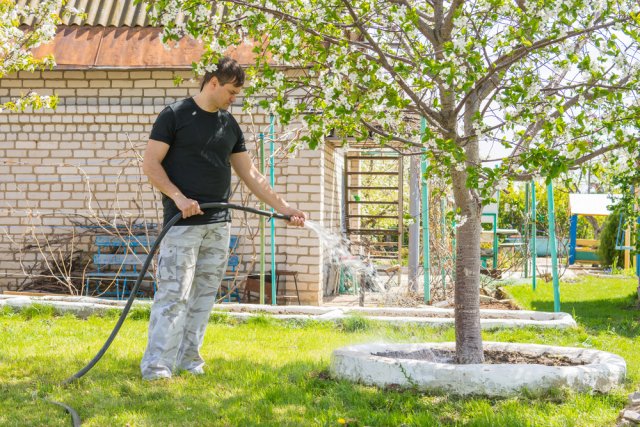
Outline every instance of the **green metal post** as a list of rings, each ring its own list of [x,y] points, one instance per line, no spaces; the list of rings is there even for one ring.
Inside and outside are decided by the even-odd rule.
[[[423,268],[424,272],[423,276],[424,300],[425,303],[431,303],[430,288],[430,241],[429,218],[429,198],[428,194],[429,190],[428,185],[428,181],[426,177],[427,159],[425,154],[422,154],[421,159],[422,191],[422,227],[423,249]],[[423,117],[421,120],[421,133],[423,134],[426,127],[426,121]]]
[[[537,228],[536,221],[537,217],[536,210],[536,194],[535,181],[531,181],[531,213],[532,217],[531,240],[532,271],[532,288],[534,292],[536,290],[537,262],[537,253],[536,244]]]
[[[270,221],[271,241],[271,296],[272,306],[277,304],[276,297],[277,290],[276,287],[276,274],[275,251],[275,222],[272,217]],[[270,134],[269,149],[270,159],[269,163],[270,179],[270,185],[273,189],[275,185],[275,159],[274,146],[275,132],[274,115],[270,113]],[[273,207],[270,212],[274,212]]]
[[[260,291],[259,300],[260,304],[265,304],[265,217],[261,215],[259,221],[260,237]],[[264,134],[260,132],[259,157],[259,163],[260,173],[264,175],[265,166],[264,157]],[[261,209],[264,209],[264,203],[260,203]]]
[[[492,261],[493,265],[493,269],[496,270],[497,269],[498,259],[498,249],[499,251],[498,242],[497,224],[498,222],[497,214],[493,214],[493,259]]]
[[[548,202],[549,228],[549,240],[551,249],[552,265],[553,288],[554,294],[554,311],[559,313],[560,309],[559,279],[558,273],[557,244],[555,230],[555,215],[554,208],[553,185],[550,181],[547,188]]]
[[[527,182],[525,185],[525,218],[529,216],[530,202],[530,183]],[[529,263],[527,257],[527,250],[523,251],[524,255],[524,278],[528,278],[528,271]],[[527,230],[523,229],[522,237],[525,240],[523,243],[526,244],[526,241],[524,238],[526,235],[526,231]]]

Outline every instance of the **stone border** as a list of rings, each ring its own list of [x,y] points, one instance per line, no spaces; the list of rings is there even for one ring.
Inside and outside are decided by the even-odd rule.
[[[628,405],[621,411],[616,426],[621,427],[635,426],[640,425],[640,390],[639,392],[635,392],[629,395],[628,401]]]
[[[281,319],[322,320],[338,320],[354,316],[362,316],[372,320],[403,324],[414,323],[432,326],[452,326],[454,322],[453,309],[433,307],[414,308],[353,307],[279,306],[234,303],[215,305],[214,312],[223,313],[233,317],[244,318],[261,314],[268,314]],[[18,309],[34,304],[49,305],[62,312],[71,312],[80,317],[86,317],[92,314],[98,314],[110,309],[122,309],[126,302],[79,296],[28,296],[0,294],[0,307],[6,305]],[[492,328],[508,328],[533,326],[545,328],[570,328],[578,326],[572,316],[566,313],[554,313],[519,310],[503,310],[487,309],[481,311],[481,327],[485,329]],[[134,306],[149,306],[152,301],[136,300]]]
[[[334,351],[331,360],[331,373],[335,377],[382,387],[388,386],[415,387],[419,389],[461,395],[480,395],[500,397],[517,395],[524,389],[541,393],[553,388],[566,387],[582,392],[608,392],[622,383],[626,373],[626,362],[619,356],[602,351],[578,348],[514,343],[484,342],[484,350],[505,351],[517,351],[535,355],[549,353],[555,356],[563,356],[575,361],[587,364],[576,366],[551,366],[531,364],[478,364],[460,365],[419,360],[393,358],[373,355],[377,353],[393,351],[410,352],[428,349],[438,349],[455,350],[455,342],[442,343],[400,344],[366,344],[343,347]]]

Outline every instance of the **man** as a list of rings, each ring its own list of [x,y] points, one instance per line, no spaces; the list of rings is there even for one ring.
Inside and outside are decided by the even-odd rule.
[[[214,304],[219,286],[226,270],[230,232],[230,213],[226,210],[200,210],[200,202],[227,202],[231,191],[231,166],[255,196],[280,213],[291,216],[290,225],[303,226],[307,214],[288,205],[285,200],[275,193],[255,167],[245,147],[243,133],[234,118],[227,110],[241,90],[244,83],[244,71],[234,59],[224,58],[218,63],[215,71],[206,73],[199,94],[169,105],[160,113],[153,126],[143,159],[143,170],[152,184],[163,193],[164,223],[181,211],[183,217],[168,232],[161,243],[158,265],[158,286],[151,312],[147,347],[141,363],[142,378],[149,380],[171,377],[172,373],[183,370],[202,375],[204,362],[199,353],[210,313]]]

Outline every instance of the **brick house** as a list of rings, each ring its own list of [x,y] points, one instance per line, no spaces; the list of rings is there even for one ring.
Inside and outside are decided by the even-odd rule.
[[[57,94],[61,100],[56,110],[19,113],[0,112],[0,291],[21,289],[31,280],[65,281],[65,277],[81,275],[93,250],[92,242],[96,234],[133,224],[140,228],[160,223],[161,207],[159,196],[141,175],[140,158],[156,115],[170,102],[198,93],[198,82],[191,80],[190,63],[198,57],[200,50],[196,41],[181,41],[180,49],[166,50],[159,41],[160,29],[150,26],[144,8],[127,1],[102,3],[94,2],[85,7],[89,17],[81,23],[67,20],[52,43],[41,47],[39,53],[53,53],[58,65],[54,70],[34,73],[23,72],[0,79],[0,99],[5,100],[33,90],[41,94]],[[339,232],[342,214],[342,169],[344,161],[342,150],[328,143],[316,150],[301,149],[291,155],[278,153],[275,170],[276,190],[327,228]],[[276,267],[298,272],[301,303],[317,305],[322,303],[326,261],[317,236],[306,229],[287,228],[279,222],[276,228]],[[240,275],[258,271],[257,221],[255,217],[234,214],[233,229],[240,237]],[[231,110],[244,130],[249,149],[255,155],[259,132],[268,133],[269,117],[264,111],[241,112],[241,100]],[[258,206],[234,177],[232,202]],[[242,63],[250,63],[250,49],[240,48],[232,54]],[[184,83],[176,87],[173,82],[174,75],[184,76]],[[287,130],[277,126],[276,140]],[[276,145],[281,148],[287,141],[278,141]]]

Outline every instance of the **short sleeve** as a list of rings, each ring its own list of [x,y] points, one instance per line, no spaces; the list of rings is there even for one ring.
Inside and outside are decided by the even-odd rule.
[[[235,153],[245,152],[247,151],[245,143],[244,135],[240,127],[237,122],[236,123],[235,118],[233,119],[236,130],[238,137],[237,141],[232,150],[232,154]]]
[[[169,107],[167,107],[161,111],[153,125],[150,135],[150,139],[164,142],[170,145],[172,144],[175,138],[176,125],[175,114],[173,110]]]

